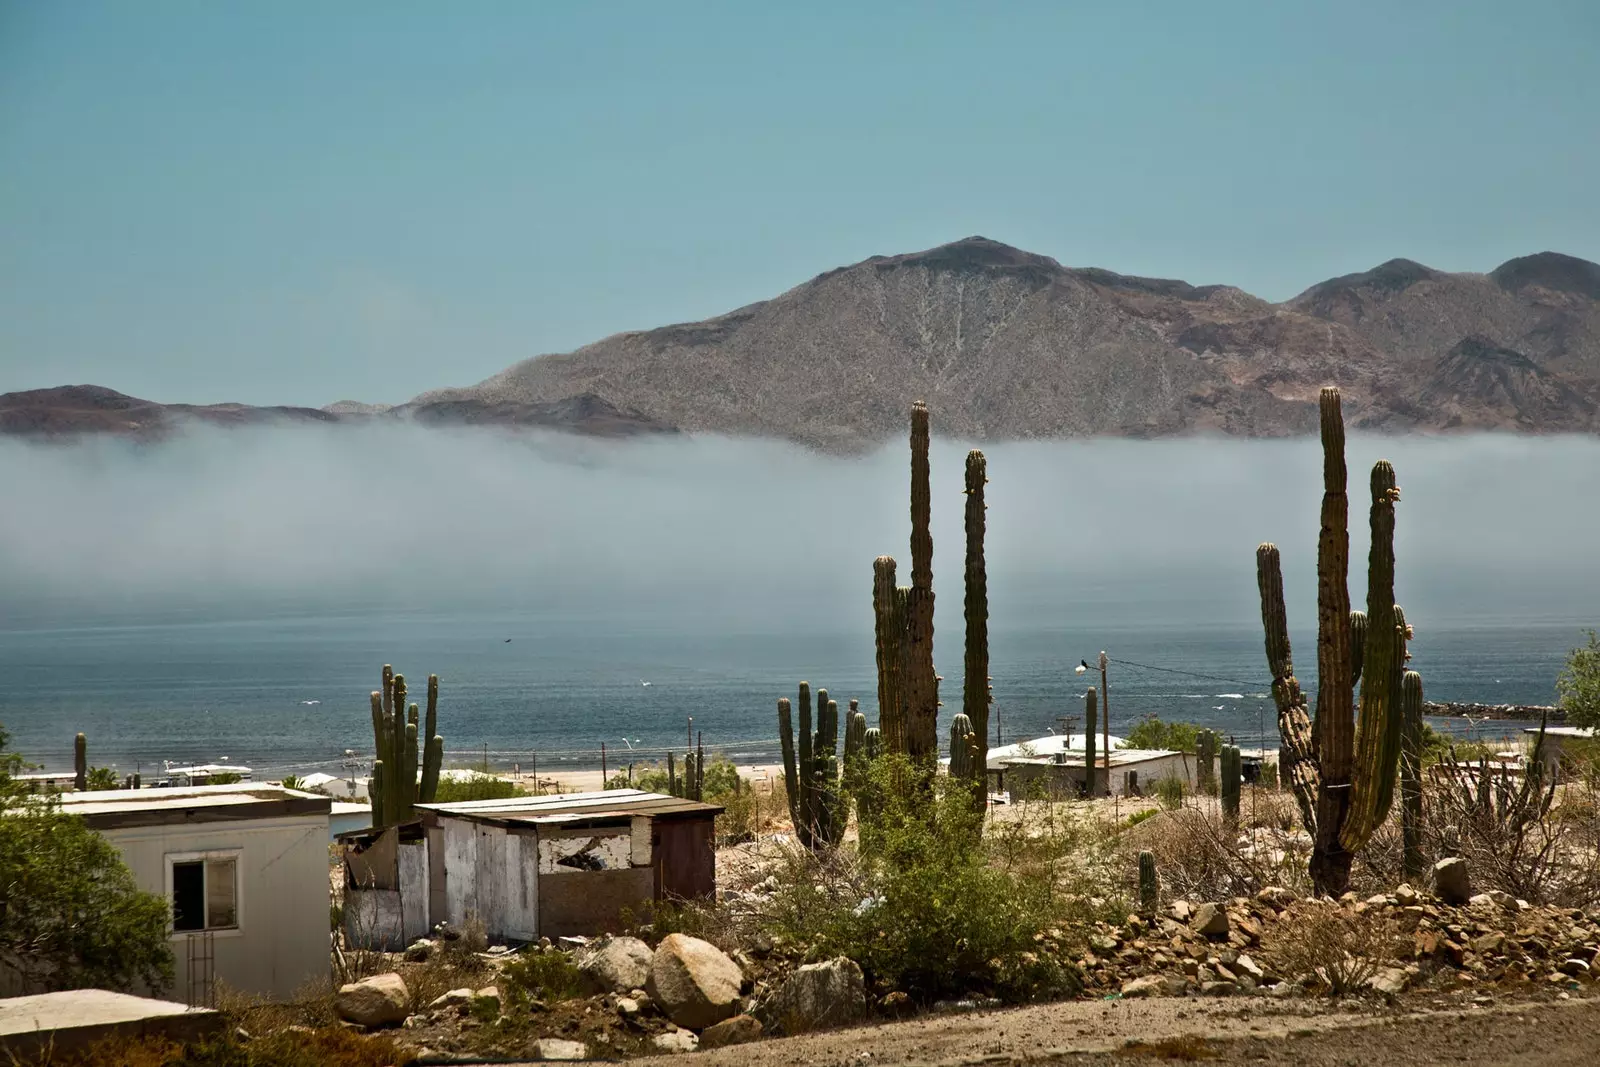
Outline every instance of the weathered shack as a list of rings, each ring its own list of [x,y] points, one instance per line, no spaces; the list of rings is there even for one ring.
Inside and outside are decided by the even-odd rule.
[[[1192,758],[1181,752],[1158,750],[1113,749],[1109,755],[1109,772],[1105,753],[1097,753],[1095,763],[1097,785],[1101,794],[1124,795],[1151,795],[1159,781],[1171,778],[1182,782],[1186,791],[1193,790],[1195,769]],[[1062,750],[1051,755],[1023,756],[1001,759],[998,772],[991,770],[990,777],[999,789],[1009,790],[1015,798],[1036,794],[1052,797],[1077,796],[1082,792],[1086,780],[1085,753]]]
[[[712,897],[715,892],[714,818],[720,806],[627,789],[585,793],[416,806],[420,818],[402,826],[343,834],[346,874],[345,930],[353,945],[396,948],[418,938],[442,920],[457,926],[478,918],[492,940],[521,941],[617,929],[630,911],[638,916],[651,901]]]

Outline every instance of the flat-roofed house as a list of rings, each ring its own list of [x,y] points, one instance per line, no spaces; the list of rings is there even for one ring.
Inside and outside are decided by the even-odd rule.
[[[66,793],[59,798],[63,811],[77,815],[119,849],[140,888],[163,895],[173,908],[169,930],[175,963],[174,998],[209,1003],[219,980],[235,990],[284,1001],[312,980],[329,977],[329,798],[269,784],[243,782],[225,785]]]

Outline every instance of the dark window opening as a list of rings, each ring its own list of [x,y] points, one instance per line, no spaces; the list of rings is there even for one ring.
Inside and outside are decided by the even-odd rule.
[[[172,868],[174,930],[183,931],[203,930],[205,926],[204,862],[200,861],[173,863]]]

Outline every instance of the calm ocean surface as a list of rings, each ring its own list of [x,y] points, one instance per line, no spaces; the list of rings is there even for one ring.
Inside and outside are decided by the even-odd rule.
[[[263,777],[337,767],[345,749],[371,754],[368,700],[384,662],[394,663],[421,695],[428,672],[441,675],[441,726],[451,763],[527,764],[536,751],[541,768],[597,766],[603,740],[611,762],[657,758],[671,745],[682,751],[690,716],[709,748],[745,762],[777,758],[775,703],[803,677],[844,703],[854,696],[875,720],[875,683],[871,637],[866,633],[698,634],[674,627],[581,623],[528,613],[453,616],[297,617],[252,621],[0,631],[0,718],[16,750],[49,769],[70,768],[74,732],[87,733],[91,762],[124,771],[227,757]],[[995,708],[1005,741],[1041,735],[1082,713],[1081,693],[1091,678],[1074,676],[1071,667],[1105,649],[1111,657],[1110,704],[1113,734],[1149,713],[1218,727],[1250,746],[1275,729],[1259,628],[1188,626],[1170,629],[1031,629],[990,635]],[[1457,629],[1419,629],[1412,666],[1423,673],[1429,699],[1534,704],[1553,703],[1555,677],[1579,634],[1571,622],[1494,625],[1479,620]],[[960,707],[960,618],[947,617],[936,653],[943,670],[941,728]],[[1294,635],[1303,685],[1314,692],[1315,642],[1308,633]],[[1515,731],[1514,723],[1479,728],[1496,736]]]

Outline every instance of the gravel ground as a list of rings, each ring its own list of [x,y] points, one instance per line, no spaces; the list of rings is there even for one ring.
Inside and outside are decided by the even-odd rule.
[[[946,1015],[746,1045],[686,1056],[655,1057],[630,1062],[655,1066],[724,1067],[754,1063],[767,1067],[925,1067],[1057,1063],[1129,1063],[1147,1059],[1204,1060],[1309,1067],[1384,1064],[1407,1067],[1446,1064],[1590,1065],[1598,1062],[1593,1037],[1600,1025],[1600,1000],[1547,1001],[1410,1010],[1310,1001],[1237,1000],[1209,1002],[1188,998],[1155,998],[1150,1000],[1063,1003],[984,1013]]]

